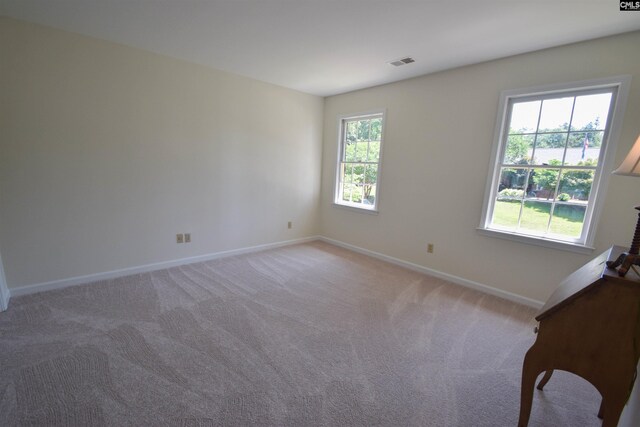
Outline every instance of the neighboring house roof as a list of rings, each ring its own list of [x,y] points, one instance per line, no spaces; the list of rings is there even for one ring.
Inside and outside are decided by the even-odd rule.
[[[583,148],[568,148],[566,151],[565,164],[576,165],[580,160],[597,159],[600,154],[600,147],[596,148],[587,148],[584,153],[584,157],[582,156]],[[537,164],[548,163],[552,159],[562,160],[563,158],[564,148],[536,148],[534,156]],[[531,156],[531,150],[528,154]]]

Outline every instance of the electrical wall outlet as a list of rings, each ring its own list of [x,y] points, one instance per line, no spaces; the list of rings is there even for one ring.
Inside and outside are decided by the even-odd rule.
[[[427,246],[427,252],[430,253],[434,253],[434,245],[433,243],[429,243]]]
[[[185,233],[184,235],[184,239],[185,243],[190,243],[191,241],[191,234],[189,233]]]
[[[180,244],[183,243],[184,243],[184,235],[181,233],[176,235],[176,243]]]
[[[289,221],[287,225],[288,227],[288,229],[292,229],[292,221]]]

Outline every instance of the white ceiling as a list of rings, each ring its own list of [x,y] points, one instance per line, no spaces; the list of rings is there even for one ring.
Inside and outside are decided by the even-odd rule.
[[[611,0],[427,0],[58,0],[0,0],[0,14],[120,43],[197,63],[316,95],[326,96],[404,79],[451,68],[560,45],[640,29],[640,12],[620,12],[618,2]],[[396,68],[386,63],[407,56],[413,57],[417,62]]]

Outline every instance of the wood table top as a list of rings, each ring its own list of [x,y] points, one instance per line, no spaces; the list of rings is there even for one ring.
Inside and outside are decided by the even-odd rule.
[[[536,320],[540,321],[546,317],[572,302],[580,296],[592,290],[603,283],[624,283],[628,284],[632,283],[640,286],[640,276],[631,268],[624,278],[619,276],[617,270],[607,268],[605,262],[609,260],[614,260],[628,248],[619,246],[613,246],[564,279],[545,304],[536,316]]]

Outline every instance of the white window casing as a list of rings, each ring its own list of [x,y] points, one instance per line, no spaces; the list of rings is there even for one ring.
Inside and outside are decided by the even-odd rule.
[[[494,134],[494,139],[479,231],[487,235],[521,242],[577,252],[588,253],[593,249],[596,228],[604,200],[604,190],[613,167],[614,157],[631,81],[631,76],[617,76],[615,77],[510,90],[501,92]],[[583,160],[589,143],[587,130],[573,128],[572,121],[578,114],[578,101],[589,97],[611,93],[611,99],[604,129],[592,132],[600,135],[601,139],[597,160],[597,166],[584,161],[571,163],[568,159],[572,134],[584,134]],[[496,204],[506,199],[498,200],[502,172],[526,171],[521,199],[517,191],[513,192],[515,207],[520,203],[518,217],[507,218],[504,226],[503,212],[494,222]],[[570,118],[566,123],[566,139],[562,147],[551,149],[541,147],[545,137],[562,136],[565,130],[549,130],[541,128],[545,105],[550,112],[553,105],[565,100],[570,104]],[[561,201],[559,195],[568,196],[560,193],[562,179],[566,176],[581,171],[593,172],[593,180],[586,200]],[[553,233],[552,226],[556,217],[560,222],[560,214],[554,218],[554,208],[579,210],[585,206],[581,233],[574,235]],[[511,114],[515,105],[524,106],[518,116],[530,117],[524,113],[527,103],[534,105],[539,101],[538,117],[532,117],[535,123],[534,131],[510,132]],[[549,218],[545,231],[534,231],[521,226],[526,206],[534,206],[536,202],[540,206],[549,206]],[[532,142],[530,156],[519,163],[506,161],[507,140],[511,137],[528,137]],[[556,174],[554,188],[547,191],[547,199],[535,197],[544,191],[529,192],[535,172]],[[562,150],[562,158],[535,163],[538,157],[554,156],[548,152]],[[508,224],[513,219],[516,225]],[[576,151],[575,144],[570,150]]]
[[[334,204],[338,206],[353,208],[361,212],[370,213],[378,213],[379,204],[382,155],[384,143],[385,119],[385,109],[380,109],[366,112],[340,116],[338,120],[338,146],[334,192]]]

